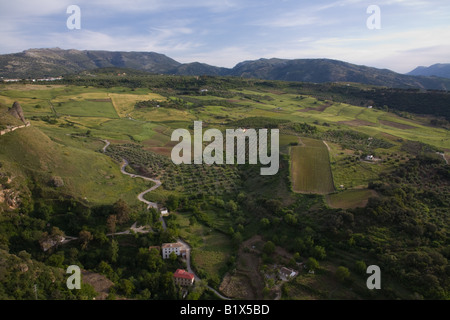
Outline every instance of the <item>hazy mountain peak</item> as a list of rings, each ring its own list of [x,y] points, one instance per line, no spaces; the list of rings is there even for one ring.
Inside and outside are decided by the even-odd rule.
[[[428,67],[422,66],[420,66],[408,73],[408,75],[419,76],[434,76],[439,77],[450,78],[450,63],[439,63]]]

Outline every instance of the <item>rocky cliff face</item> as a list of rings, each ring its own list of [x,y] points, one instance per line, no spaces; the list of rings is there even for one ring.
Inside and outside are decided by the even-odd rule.
[[[8,109],[8,113],[20,120],[24,123],[26,123],[22,107],[20,105],[17,101],[15,101],[12,107]]]

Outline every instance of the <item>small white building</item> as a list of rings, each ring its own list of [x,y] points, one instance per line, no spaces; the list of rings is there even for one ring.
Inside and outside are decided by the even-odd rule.
[[[166,243],[161,246],[162,254],[163,259],[168,259],[171,253],[173,252],[178,256],[182,255],[181,254],[181,250],[183,247],[184,246],[180,243]]]
[[[366,156],[365,160],[369,161],[373,161],[374,160],[374,156],[373,155],[370,155]]]
[[[162,216],[169,216],[169,210],[166,208],[162,208],[161,207],[160,212]]]
[[[282,267],[279,272],[280,274],[280,278],[283,280],[288,280],[296,276],[297,274],[297,272],[291,269],[284,267]]]

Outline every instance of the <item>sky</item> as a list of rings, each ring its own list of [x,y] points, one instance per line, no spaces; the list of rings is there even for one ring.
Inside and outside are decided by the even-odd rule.
[[[429,66],[436,63],[450,63],[450,0],[444,0],[273,0],[67,0],[1,0],[0,5],[0,54],[20,52],[32,48],[47,48],[58,47],[64,49],[124,51],[145,51],[162,53],[182,63],[197,61],[221,67],[232,67],[241,61],[268,58],[300,59],[307,58],[328,58],[405,73],[419,66]],[[67,22],[73,12],[66,13],[70,4],[80,7],[80,29],[68,29]],[[375,5],[380,9],[379,28],[369,28],[366,21],[373,22],[373,11],[368,12],[368,7]]]

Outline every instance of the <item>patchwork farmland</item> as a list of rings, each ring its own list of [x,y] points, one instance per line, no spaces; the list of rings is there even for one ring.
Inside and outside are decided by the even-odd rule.
[[[142,299],[164,299],[156,279],[162,273],[169,284],[170,274],[185,262],[177,257],[166,261],[147,249],[181,238],[192,247],[191,266],[203,283],[232,298],[256,297],[266,299],[366,298],[365,288],[366,274],[358,272],[361,265],[383,261],[389,271],[399,266],[408,274],[418,274],[409,264],[412,245],[421,244],[424,261],[443,261],[448,221],[448,181],[444,158],[450,156],[450,143],[446,126],[431,125],[430,119],[412,114],[396,114],[380,108],[367,108],[338,101],[320,90],[321,97],[310,94],[297,84],[208,77],[177,78],[160,76],[147,76],[140,79],[141,87],[129,87],[110,78],[101,83],[89,78],[62,85],[0,85],[0,126],[19,125],[7,113],[7,107],[18,100],[31,126],[2,136],[0,146],[0,198],[11,197],[10,189],[24,195],[25,208],[10,222],[15,213],[0,205],[2,223],[15,226],[4,228],[0,243],[15,253],[29,249],[34,257],[52,265],[73,261],[80,262],[88,270],[102,273],[114,282],[119,298]],[[176,142],[170,140],[172,132],[180,128],[193,132],[193,121],[203,121],[204,129],[275,128],[280,130],[280,168],[275,176],[261,176],[258,165],[174,165],[169,156]],[[163,230],[157,212],[146,211],[136,196],[151,186],[141,179],[131,179],[119,171],[123,159],[127,159],[129,173],[156,178],[162,182],[161,187],[145,195],[146,200],[165,206],[170,213],[165,219],[167,230]],[[380,297],[410,298],[417,292],[424,296],[430,293],[419,284],[409,285],[410,277],[387,272],[383,275],[389,290],[377,292]],[[44,254],[39,248],[39,238],[44,232],[51,233],[53,225],[74,239],[89,232],[93,237],[86,246],[77,239]],[[295,269],[298,276],[285,284],[278,279],[280,265]],[[111,240],[107,235],[112,227],[126,233],[132,224],[148,233],[124,234]],[[203,285],[193,288],[191,298],[214,299]],[[351,271],[350,281],[339,282],[335,271],[343,265]],[[303,267],[310,262],[310,258],[316,259],[319,265],[314,275]],[[436,272],[429,277],[443,284],[440,273]],[[121,215],[121,221],[110,219],[116,211],[128,215]],[[32,245],[27,248],[20,244],[23,238]],[[20,219],[29,230],[20,231]],[[103,152],[104,140],[112,144]],[[442,270],[443,264],[433,269],[430,262],[430,270]],[[331,281],[334,290],[326,291]]]

